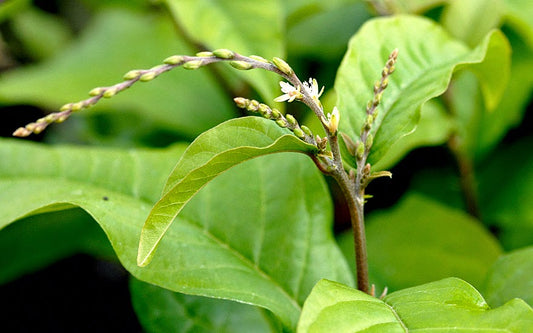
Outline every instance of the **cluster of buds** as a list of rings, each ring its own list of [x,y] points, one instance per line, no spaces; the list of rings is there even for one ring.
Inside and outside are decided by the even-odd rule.
[[[118,93],[128,88],[137,82],[147,82],[156,78],[161,74],[177,67],[182,67],[188,70],[194,70],[212,63],[224,61],[228,61],[231,66],[240,70],[247,70],[255,68],[260,68],[288,76],[294,75],[292,68],[283,60],[279,58],[274,58],[270,61],[258,56],[253,56],[246,57],[227,49],[219,49],[212,51],[206,51],[200,52],[193,56],[176,55],[166,58],[161,65],[158,65],[149,69],[131,70],[122,77],[124,81],[108,87],[99,87],[90,91],[90,98],[74,103],[69,103],[60,108],[59,112],[52,113],[38,120],[23,127],[18,128],[12,135],[22,137],[28,136],[33,133],[37,134],[42,132],[48,125],[65,121],[72,113],[92,106],[98,102],[101,98],[110,98],[114,96]]]
[[[268,105],[261,103],[256,100],[252,100],[241,97],[235,97],[234,101],[238,107],[245,109],[248,111],[260,114],[264,118],[274,120],[278,126],[288,129],[293,132],[295,136],[307,143],[317,146],[320,151],[324,150],[327,143],[327,138],[326,142],[322,143],[323,139],[317,136],[317,140],[316,141],[311,131],[307,126],[299,124],[297,120],[290,114],[283,115],[280,111],[274,108],[270,108]]]

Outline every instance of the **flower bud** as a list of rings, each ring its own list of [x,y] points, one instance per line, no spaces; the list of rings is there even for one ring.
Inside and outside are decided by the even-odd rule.
[[[288,63],[281,59],[277,57],[274,57],[272,61],[273,61],[274,64],[279,70],[288,75],[290,75],[294,74],[294,72],[292,68],[288,65]]]
[[[71,111],[75,112],[81,110],[83,108],[83,104],[82,102],[79,102],[72,104]]]
[[[25,137],[30,135],[31,133],[32,132],[23,127],[19,127],[16,131],[14,131],[12,135],[18,137]]]
[[[293,132],[298,138],[303,139],[305,138],[305,135],[302,129],[298,128],[295,128],[293,131]]]
[[[249,111],[257,111],[259,109],[259,105],[260,103],[256,100],[250,100],[246,108]]]
[[[337,133],[339,124],[340,116],[339,112],[336,106],[335,106],[331,114],[331,118],[330,116],[328,127],[331,133]]]
[[[197,69],[202,66],[203,62],[202,60],[191,60],[193,61],[189,61],[183,64],[183,68],[188,70],[192,70]]]
[[[145,73],[140,76],[139,81],[143,82],[147,82],[152,80],[157,76],[156,72],[154,72],[150,71]]]
[[[238,97],[234,98],[234,101],[239,108],[246,108],[249,103],[249,100],[242,97]]]
[[[130,80],[137,78],[141,73],[143,71],[139,70],[132,70],[128,72],[123,76],[123,79],[127,81]]]
[[[311,136],[313,135],[312,132],[307,126],[303,125],[302,124],[301,128],[306,135]]]
[[[96,96],[101,94],[106,89],[102,87],[98,87],[93,89],[89,92],[90,97],[91,96]]]
[[[281,119],[277,119],[276,122],[278,125],[279,126],[283,128],[286,128],[287,126],[287,124],[285,120]]]
[[[234,56],[234,52],[230,50],[226,49],[217,49],[212,52],[216,57],[224,59],[232,59]]]
[[[297,122],[295,118],[290,114],[286,114],[286,116],[285,117],[288,123],[293,126],[297,125]]]
[[[373,135],[370,133],[369,133],[366,140],[365,144],[365,148],[368,152],[370,150],[373,144]]]
[[[272,117],[275,119],[279,119],[281,117],[281,113],[280,111],[276,109],[272,109]]]
[[[66,111],[71,110],[72,106],[73,103],[68,103],[64,105],[58,110],[62,111]]]
[[[107,89],[103,94],[103,97],[108,98],[110,98],[114,96],[118,92],[116,88],[111,88]]]
[[[184,61],[184,57],[179,55],[174,55],[167,58],[163,61],[163,63],[171,65],[176,65],[183,62]]]
[[[363,146],[362,144],[357,147],[356,156],[358,160],[361,160],[362,159],[364,155],[365,149],[364,144]]]
[[[247,62],[243,61],[230,61],[230,65],[235,68],[241,70],[248,70],[253,68],[253,65]]]

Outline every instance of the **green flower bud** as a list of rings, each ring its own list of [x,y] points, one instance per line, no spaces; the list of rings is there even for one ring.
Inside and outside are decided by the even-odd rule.
[[[248,57],[250,58],[257,61],[267,63],[268,63],[270,62],[266,59],[262,57],[256,55],[252,55]]]
[[[57,123],[61,123],[65,121],[68,117],[68,115],[62,115],[56,119],[55,122]]]
[[[132,70],[128,72],[123,76],[123,79],[127,81],[130,80],[137,78],[141,73],[143,71],[139,70]]]
[[[277,119],[276,122],[278,125],[279,126],[283,128],[287,127],[287,123],[282,119]]]
[[[260,103],[256,100],[250,100],[246,108],[249,111],[257,111]]]
[[[367,114],[367,117],[365,121],[364,127],[366,130],[370,130],[372,126],[374,120],[373,115],[369,114],[368,116]]]
[[[250,101],[249,100],[242,97],[238,97],[234,98],[234,101],[239,108],[246,108]]]
[[[184,62],[184,57],[179,55],[174,55],[167,58],[163,61],[163,63],[171,65],[176,65],[180,63]]]
[[[313,135],[312,132],[307,126],[303,125],[302,124],[301,128],[306,135],[311,136]]]
[[[285,117],[288,123],[293,126],[297,125],[297,122],[295,118],[290,114],[286,114],[286,116]]]
[[[204,51],[196,53],[196,56],[201,57],[212,57],[214,55],[213,52],[207,51]]]
[[[364,145],[360,145],[357,147],[356,156],[358,160],[361,160],[362,159],[364,155],[365,149]]]
[[[25,137],[30,135],[31,133],[32,132],[23,127],[19,127],[16,131],[14,131],[12,135],[18,137]]]
[[[298,128],[295,128],[293,131],[293,132],[298,138],[303,139],[305,138],[305,135],[302,129]]]
[[[50,114],[45,117],[44,118],[45,122],[50,123],[54,122],[55,120],[56,122],[56,117],[57,115],[53,113],[51,114]]]
[[[365,148],[368,152],[369,151],[373,144],[373,135],[370,133],[369,133],[366,140],[365,144]]]
[[[58,110],[62,111],[66,111],[71,110],[73,103],[69,103],[64,105]]]
[[[241,70],[248,70],[253,68],[253,65],[247,62],[243,61],[230,61],[230,65],[235,68]]]
[[[143,82],[147,82],[152,80],[158,75],[154,72],[146,72],[140,76],[139,81]]]
[[[279,119],[282,115],[280,111],[276,109],[272,109],[272,117],[275,119]]]
[[[110,98],[117,94],[117,89],[115,88],[109,88],[111,89],[107,89],[103,94],[103,97],[108,98]]]
[[[230,50],[226,49],[217,49],[212,52],[216,57],[224,59],[232,59],[234,56],[234,52]]]
[[[101,94],[101,93],[106,89],[102,87],[98,87],[93,89],[89,92],[90,97],[91,96],[96,96]]]
[[[194,61],[189,61],[183,64],[183,68],[188,70],[192,70],[197,69],[202,66],[203,62],[202,60],[192,60]]]
[[[271,114],[270,109],[267,104],[260,103],[258,107],[258,110],[261,115],[268,118],[270,115]]]
[[[273,60],[274,65],[281,71],[286,74],[289,75],[295,74],[292,68],[288,65],[288,63],[281,59],[277,57],[274,57]]]
[[[71,110],[74,112],[81,110],[83,108],[83,104],[82,102],[79,102],[72,104]]]

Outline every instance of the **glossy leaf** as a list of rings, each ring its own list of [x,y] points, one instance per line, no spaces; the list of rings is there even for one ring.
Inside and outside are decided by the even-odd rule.
[[[374,136],[374,145],[369,157],[369,163],[374,164],[382,158],[393,143],[403,136],[413,131],[420,117],[420,107],[429,100],[441,94],[446,90],[453,72],[459,68],[469,68],[482,78],[485,101],[491,108],[498,101],[505,87],[509,53],[509,46],[503,34],[497,31],[490,33],[477,48],[471,50],[459,41],[453,39],[435,23],[425,18],[401,15],[396,17],[375,19],[366,23],[350,41],[349,48],[338,71],[335,86],[338,96],[338,106],[343,120],[340,125],[340,129],[354,139],[358,136],[366,118],[365,108],[368,101],[372,99],[374,82],[379,79],[381,71],[390,52],[396,48],[400,49],[396,70],[390,79],[381,104],[378,109],[379,114],[371,130]],[[494,68],[498,68],[499,72],[494,72]]]
[[[230,49],[244,55],[258,55],[267,59],[278,57],[284,58],[285,54],[283,34],[283,14],[280,1],[272,0],[266,0],[258,2],[251,2],[247,0],[234,0],[230,1],[218,0],[165,0],[174,18],[196,42],[212,50],[220,48]],[[276,75],[260,70],[245,72],[235,72],[248,81],[262,96],[267,101],[271,101],[279,91],[278,81],[281,80]]]
[[[480,223],[461,211],[453,209],[419,195],[407,195],[393,210],[373,213],[368,217],[367,236],[368,259],[372,280],[379,290],[386,286],[393,291],[452,276],[461,278],[476,286],[481,286],[489,269],[502,252],[496,240]],[[345,252],[352,255],[349,249],[353,249],[353,241],[347,236],[341,241],[348,243],[343,245]]]
[[[0,145],[0,227],[33,212],[57,210],[77,206],[87,211],[103,228],[121,262],[128,271],[141,280],[183,293],[230,299],[261,306],[270,310],[279,318],[285,327],[295,327],[302,304],[315,283],[322,277],[353,284],[351,274],[334,241],[331,230],[332,208],[327,189],[321,175],[307,157],[287,154],[265,157],[245,163],[218,177],[199,193],[187,206],[161,243],[158,253],[151,265],[140,269],[136,263],[138,243],[142,226],[175,160],[181,154],[182,146],[167,150],[145,151],[127,151],[65,147],[50,148],[11,140],[1,140]]]
[[[149,15],[116,9],[101,11],[73,44],[59,52],[56,56],[36,65],[18,69],[4,74],[0,80],[0,102],[12,104],[31,104],[53,110],[68,102],[75,102],[87,98],[88,91],[96,87],[109,85],[121,82],[123,74],[132,69],[147,68],[158,64],[172,53],[190,54],[194,52],[177,38],[171,23],[156,15]],[[137,83],[133,88],[118,95],[109,100],[100,101],[94,108],[82,112],[93,112],[105,110],[113,110],[117,112],[133,112],[158,123],[161,128],[179,132],[185,136],[194,137],[203,131],[233,116],[233,103],[216,84],[206,71],[201,70],[193,73],[179,69],[169,72],[148,83]]]
[[[155,250],[165,233],[175,218],[191,198],[210,181],[221,173],[238,164],[255,157],[278,152],[291,152],[312,153],[316,152],[316,147],[305,143],[287,130],[281,128],[272,121],[257,117],[247,117],[228,121],[202,134],[191,144],[178,163],[169,177],[165,186],[164,194],[152,209],[143,227],[139,248],[138,262],[139,266],[145,266],[151,261]]]
[[[521,300],[515,299],[498,308],[491,309],[480,294],[471,285],[457,278],[447,279],[395,292],[387,296],[383,301],[335,282],[321,280],[313,290],[305,304],[298,327],[298,333],[311,332],[386,332],[390,333],[411,331],[424,332],[445,332],[466,331],[489,332],[526,332],[533,324],[533,309]]]
[[[527,247],[501,256],[491,269],[484,284],[483,293],[487,299],[487,302],[492,306],[499,306],[514,298],[520,298],[533,305],[533,247]]]
[[[150,333],[171,332],[196,332],[200,333],[221,332],[237,332],[273,332],[258,308],[244,304],[223,300],[195,296],[191,296],[173,292],[132,278],[130,284],[130,291],[132,295],[132,303],[138,318],[146,332]]]

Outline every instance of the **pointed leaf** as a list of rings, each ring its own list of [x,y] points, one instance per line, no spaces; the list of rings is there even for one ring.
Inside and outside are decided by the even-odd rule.
[[[162,238],[174,219],[191,198],[212,179],[233,166],[249,159],[263,155],[279,152],[291,152],[312,153],[316,152],[316,147],[308,144],[299,139],[288,131],[279,127],[272,121],[257,117],[246,117],[228,121],[202,134],[191,144],[178,163],[169,177],[162,197],[152,209],[144,225],[139,246],[138,262],[139,266],[146,266],[151,260],[155,250]]]
[[[379,79],[380,73],[389,54],[395,48],[400,49],[396,70],[391,76],[381,104],[378,108],[379,115],[373,125],[374,144],[369,157],[369,163],[374,164],[381,159],[393,143],[403,136],[413,131],[419,119],[421,106],[428,100],[441,94],[446,90],[453,72],[458,68],[468,68],[483,77],[485,100],[491,107],[498,101],[506,84],[509,54],[509,46],[503,34],[497,31],[490,33],[477,48],[471,50],[462,43],[453,39],[438,25],[430,20],[419,17],[401,16],[375,19],[366,23],[350,41],[349,48],[338,71],[335,86],[338,96],[338,105],[343,120],[340,125],[340,129],[354,139],[358,136],[366,118],[365,108],[368,101],[372,99],[374,82]]]
[[[353,285],[353,278],[332,236],[332,204],[323,177],[307,157],[290,154],[270,156],[244,163],[214,180],[190,202],[161,243],[158,254],[150,266],[140,269],[136,264],[137,249],[142,225],[159,193],[176,157],[180,155],[181,148],[150,151],[126,151],[69,147],[49,147],[12,140],[0,140],[0,226],[4,226],[23,216],[42,208],[57,209],[79,206],[88,212],[103,228],[124,267],[139,279],[179,292],[235,300],[260,306],[271,310],[286,327],[295,328],[302,304],[315,283],[322,277]]]
[[[383,301],[335,282],[323,280],[316,285],[305,304],[298,327],[298,333],[313,332],[374,332],[400,333],[409,331],[424,332],[502,332],[526,332],[533,324],[533,309],[521,300],[515,299],[498,308],[490,309],[479,293],[472,286],[455,277],[395,292],[387,296]]]

